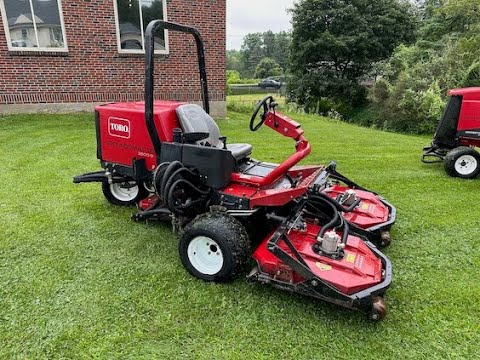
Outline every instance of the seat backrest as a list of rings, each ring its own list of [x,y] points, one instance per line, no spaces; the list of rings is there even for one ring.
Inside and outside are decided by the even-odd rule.
[[[221,144],[219,139],[220,137],[220,131],[218,126],[210,115],[206,113],[202,107],[196,104],[184,104],[176,108],[177,115],[184,134],[197,132],[204,133],[208,133],[209,137],[197,142],[198,145],[204,145],[209,144],[213,147],[219,147]]]

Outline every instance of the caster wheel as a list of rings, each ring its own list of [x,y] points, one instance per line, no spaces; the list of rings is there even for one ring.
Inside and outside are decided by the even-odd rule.
[[[391,236],[389,231],[382,231],[380,235],[380,239],[379,246],[384,247],[386,247],[390,245],[391,243]]]
[[[369,319],[376,322],[382,320],[386,315],[387,311],[386,304],[383,298],[379,297],[374,297],[373,299],[372,308],[368,314]]]
[[[138,184],[133,180],[126,181],[122,183],[115,183],[111,184],[105,183],[107,182],[102,183],[102,191],[107,201],[114,205],[123,206],[131,206],[136,204],[140,200],[146,197],[148,193],[144,186]]]

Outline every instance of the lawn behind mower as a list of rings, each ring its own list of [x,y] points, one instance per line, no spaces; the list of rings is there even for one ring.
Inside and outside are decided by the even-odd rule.
[[[389,230],[395,220],[395,208],[378,195],[363,188],[336,171],[336,163],[325,166],[297,166],[299,162],[310,154],[311,148],[300,125],[288,117],[276,111],[277,105],[271,96],[265,97],[256,107],[250,121],[250,130],[257,131],[264,125],[281,135],[295,140],[295,152],[280,164],[265,163],[250,157],[253,147],[249,144],[230,144],[220,133],[215,121],[209,116],[208,90],[202,38],[196,29],[173,23],[158,20],[150,22],[146,30],[146,63],[145,102],[107,104],[96,107],[97,155],[103,170],[74,177],[74,182],[101,182],[106,199],[116,205],[138,204],[138,211],[131,216],[135,221],[154,220],[168,220],[179,233],[179,254],[183,265],[193,276],[208,281],[221,282],[230,281],[243,271],[254,246],[253,257],[257,264],[248,275],[248,279],[264,283],[366,312],[372,320],[381,320],[387,312],[383,297],[391,282],[391,263],[374,245],[384,246],[390,243]],[[154,100],[153,77],[154,71],[153,52],[155,31],[160,28],[190,33],[196,39],[204,108],[197,105]]]

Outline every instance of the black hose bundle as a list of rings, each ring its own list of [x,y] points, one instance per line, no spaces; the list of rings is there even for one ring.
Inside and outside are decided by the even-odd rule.
[[[331,204],[339,211],[347,213],[352,211],[358,206],[361,201],[361,199],[357,198],[349,207],[345,207],[334,199],[325,194],[321,192],[320,193],[312,194],[309,195],[309,200],[322,199],[327,202]]]
[[[173,214],[184,216],[193,215],[204,210],[210,193],[210,189],[203,186],[199,174],[186,167],[179,161],[174,161],[170,163],[163,163],[159,165],[154,174],[154,185],[157,194]]]
[[[349,223],[343,217],[340,212],[348,209],[353,208],[358,205],[359,200],[353,203],[349,208],[345,208],[340,204],[326,195],[322,194],[318,194],[322,196],[311,196],[308,200],[307,205],[313,208],[316,212],[316,214],[326,216],[331,219],[322,226],[317,236],[323,238],[325,234],[328,229],[335,229],[342,228],[342,243],[346,244],[350,229]],[[326,211],[319,209],[321,208],[325,209]]]

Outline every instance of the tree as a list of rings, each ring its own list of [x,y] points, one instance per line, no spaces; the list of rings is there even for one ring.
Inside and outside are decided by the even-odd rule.
[[[290,34],[284,31],[283,31],[276,34],[271,57],[279,64],[281,68],[286,69],[289,65],[288,61],[290,52],[291,38]]]
[[[262,59],[259,63],[256,68],[254,77],[257,78],[266,78],[272,76],[278,76],[283,74],[283,70],[275,60],[267,57]]]
[[[392,0],[300,0],[292,9],[292,20],[293,28],[290,64],[292,79],[289,87],[296,101],[310,109],[314,108],[321,98],[327,98],[349,106],[356,105],[364,100],[364,91],[358,83],[372,68],[375,63],[390,56],[396,46],[401,43],[413,41],[416,27],[416,19],[413,6],[408,1]]]
[[[241,49],[242,54],[242,58],[245,70],[245,75],[249,77],[253,76],[254,71],[256,66],[264,56],[263,42],[263,38],[261,33],[252,33],[245,36],[243,42]]]
[[[371,92],[370,97],[378,115],[375,123],[379,127],[402,132],[433,133],[445,106],[447,89],[471,86],[478,86],[480,82],[480,37],[478,30],[480,26],[480,0],[430,0],[425,3],[422,23],[416,43],[410,46],[399,46],[383,67],[382,80],[376,83]]]
[[[242,53],[238,50],[227,50],[227,70],[232,70],[236,71],[241,74],[244,70],[244,65],[242,59]]]
[[[227,61],[228,65],[227,69],[239,71],[243,77],[253,77],[257,66],[263,58],[271,58],[280,66],[278,67],[285,69],[288,64],[288,58],[290,43],[291,39],[289,33],[285,32],[273,33],[271,30],[263,33],[252,33],[245,36],[243,42],[240,52],[239,62],[237,67],[234,67],[234,63],[237,53],[234,51],[227,52]]]

